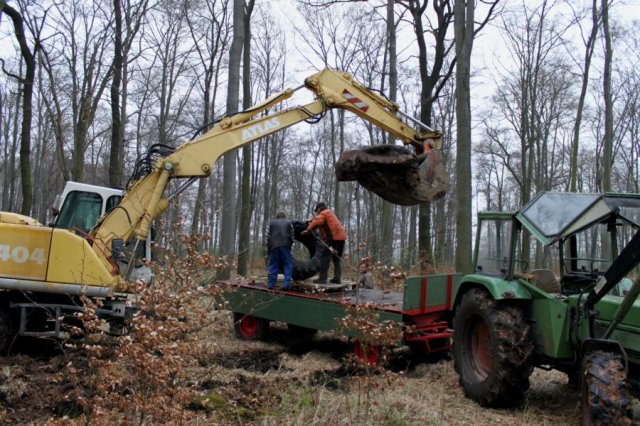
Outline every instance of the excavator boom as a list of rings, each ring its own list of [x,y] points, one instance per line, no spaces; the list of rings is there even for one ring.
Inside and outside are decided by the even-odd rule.
[[[338,175],[339,180],[357,180],[364,186],[392,202],[405,205],[428,201],[440,197],[446,192],[448,181],[438,150],[440,134],[431,130],[417,129],[409,125],[399,117],[397,104],[357,83],[348,73],[325,69],[305,80],[304,87],[314,92],[316,98],[312,103],[262,115],[267,109],[279,104],[292,96],[295,90],[287,89],[243,112],[224,118],[199,138],[184,144],[170,154],[159,159],[150,173],[136,182],[129,188],[119,207],[101,220],[94,229],[95,245],[101,252],[111,254],[111,240],[116,239],[127,241],[134,237],[143,240],[148,235],[151,221],[167,208],[169,199],[164,195],[169,180],[180,178],[196,178],[208,176],[216,160],[227,152],[303,121],[320,117],[328,108],[338,108],[350,111],[367,121],[389,132],[405,143],[414,146],[418,152],[428,151],[419,157],[408,150],[404,150],[404,161],[400,163],[393,152],[365,156],[361,156],[349,174]],[[337,170],[344,169],[342,159],[337,166]],[[390,158],[390,164],[382,167],[382,163]],[[422,191],[418,196],[412,195]]]
[[[20,334],[59,336],[62,321],[85,309],[83,297],[101,299],[95,311],[117,325],[139,308],[129,284],[136,281],[150,282],[153,275],[141,257],[142,251],[148,261],[152,258],[151,222],[168,207],[171,200],[200,178],[210,175],[215,163],[223,154],[302,121],[317,122],[329,108],[337,108],[350,111],[373,125],[385,130],[412,148],[397,146],[367,147],[344,153],[336,165],[336,174],[339,180],[357,180],[361,185],[393,203],[407,205],[428,201],[440,197],[446,190],[448,182],[438,149],[440,134],[414,120],[408,125],[396,104],[356,82],[349,74],[331,70],[323,70],[305,80],[305,84],[296,89],[287,89],[245,111],[223,118],[200,137],[175,148],[159,144],[151,146],[145,156],[139,160],[125,191],[67,182],[61,201],[55,226],[44,226],[31,218],[13,213],[0,213],[0,352],[10,341],[6,332],[8,313],[13,316]],[[303,87],[314,93],[315,99],[307,104],[286,109],[275,108]],[[173,179],[182,183],[169,195],[166,187]],[[316,273],[308,264],[303,276]]]

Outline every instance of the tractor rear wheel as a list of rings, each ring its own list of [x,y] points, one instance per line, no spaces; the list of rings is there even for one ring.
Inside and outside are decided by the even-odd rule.
[[[522,308],[512,303],[496,302],[487,292],[480,289],[473,289],[464,294],[454,319],[454,329],[453,348],[454,366],[459,375],[459,381],[468,396],[484,406],[510,406],[521,400],[525,392],[529,387],[529,377],[532,371],[531,358],[533,344],[530,335],[530,328]]]
[[[269,329],[269,321],[264,319],[239,313],[234,313],[234,330],[237,337],[243,340],[262,340],[267,337]]]
[[[583,361],[583,377],[581,389],[582,425],[631,425],[632,421],[627,414],[631,404],[631,399],[627,386],[626,373],[621,354],[602,351],[595,351],[585,354]]]

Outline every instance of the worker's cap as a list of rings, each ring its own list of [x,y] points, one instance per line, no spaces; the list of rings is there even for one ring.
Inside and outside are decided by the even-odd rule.
[[[324,202],[318,202],[315,207],[314,212],[318,213],[319,212],[327,208],[326,203]]]

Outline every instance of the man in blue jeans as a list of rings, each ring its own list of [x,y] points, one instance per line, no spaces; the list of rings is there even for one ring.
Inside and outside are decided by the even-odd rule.
[[[294,236],[294,229],[291,221],[287,220],[284,212],[278,211],[274,220],[270,222],[267,237],[267,242],[269,254],[268,275],[268,288],[271,289],[275,287],[278,273],[282,268],[284,275],[284,280],[282,288],[286,290],[290,289],[292,273],[292,257],[291,252]]]

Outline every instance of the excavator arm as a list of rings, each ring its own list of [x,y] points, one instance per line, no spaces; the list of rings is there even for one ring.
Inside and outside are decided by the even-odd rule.
[[[400,113],[396,104],[359,84],[347,73],[326,69],[306,79],[304,85],[294,90],[287,89],[243,112],[224,118],[199,138],[184,144],[171,153],[157,160],[150,173],[129,186],[119,206],[103,217],[92,230],[94,250],[110,264],[114,241],[127,242],[135,237],[139,241],[145,239],[149,233],[151,221],[167,208],[171,199],[199,178],[210,175],[214,163],[225,153],[305,120],[315,120],[330,108],[338,108],[350,111],[376,126],[389,132],[405,143],[413,145],[420,156],[407,151],[401,154],[411,159],[399,161],[396,153],[373,154],[383,159],[381,164],[387,162],[389,156],[393,157],[389,163],[400,163],[406,175],[400,179],[381,181],[379,176],[373,176],[374,184],[383,187],[394,185],[386,198],[384,190],[380,195],[393,202],[395,194],[404,189],[409,193],[419,191],[415,181],[421,175],[415,171],[427,164],[429,169],[422,174],[427,176],[437,170],[438,179],[431,182],[429,194],[409,203],[404,199],[397,204],[412,204],[431,200],[445,194],[448,182],[438,149],[441,134],[414,120],[415,128],[409,125],[399,117]],[[338,176],[339,180],[362,180],[383,170],[387,175],[398,175],[397,170],[387,167],[378,167],[379,161],[361,157],[355,164],[352,158],[342,162],[342,176]],[[311,103],[263,115],[265,111],[291,97],[295,91],[304,87],[315,93],[315,100]],[[171,179],[187,179],[176,193],[166,196],[165,191]]]

